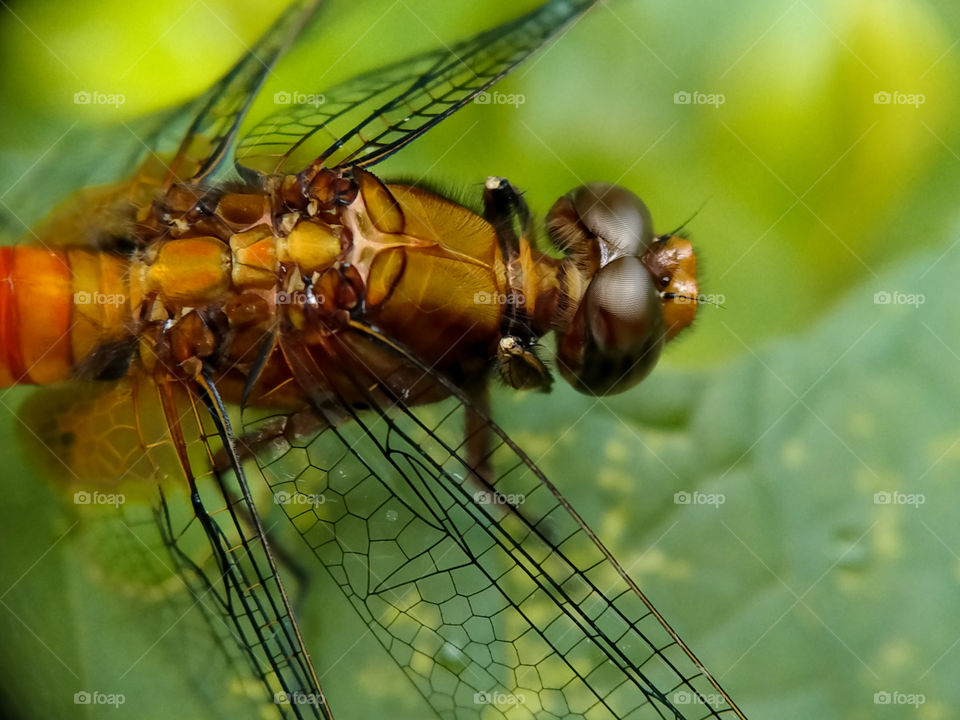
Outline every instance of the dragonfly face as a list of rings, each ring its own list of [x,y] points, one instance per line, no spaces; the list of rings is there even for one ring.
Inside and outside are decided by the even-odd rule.
[[[578,304],[569,328],[558,329],[558,357],[561,374],[578,390],[598,395],[620,392],[642,380],[655,366],[664,344],[694,320],[697,292],[695,258],[688,242],[669,236],[654,237],[651,214],[641,199],[623,187],[602,183],[592,183],[576,189],[556,202],[546,221],[554,244],[572,254],[578,269],[590,282]],[[677,253],[680,246],[684,255],[683,269]]]
[[[278,702],[268,710],[278,717],[332,717],[284,585],[278,547],[262,521],[258,492],[268,491],[366,624],[440,717],[512,716],[488,699],[524,690],[524,710],[537,718],[743,717],[734,704],[532,461],[489,417],[487,382],[495,371],[512,387],[548,389],[551,376],[536,352],[542,335],[557,333],[559,370],[576,389],[596,395],[622,391],[648,375],[666,341],[693,321],[697,296],[695,257],[686,239],[655,235],[647,206],[624,187],[592,182],[559,199],[547,216],[547,233],[563,258],[538,251],[531,214],[518,191],[504,178],[487,179],[481,215],[421,187],[383,181],[367,170],[463,106],[597,3],[593,0],[551,0],[523,17],[459,43],[358,76],[322,93],[327,102],[291,106],[236,137],[253,94],[322,2],[295,2],[244,58],[207,93],[170,116],[190,119],[172,155],[153,155],[114,187],[92,191],[37,229],[42,244],[0,248],[0,379],[4,384],[78,382],[43,391],[21,413],[44,451],[71,470],[71,486],[100,489],[127,475],[151,493],[160,540],[189,591],[214,600],[207,612],[232,631],[228,648]],[[688,716],[674,695],[699,698]]]

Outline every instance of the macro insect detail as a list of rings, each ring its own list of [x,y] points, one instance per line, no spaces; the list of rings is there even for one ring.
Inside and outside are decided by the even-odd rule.
[[[596,396],[625,391],[650,374],[665,344],[693,322],[699,297],[694,250],[685,237],[655,234],[649,210],[631,190],[601,182],[586,183],[560,198],[546,214],[543,234],[559,253],[539,250],[534,216],[510,180],[491,176],[484,186],[479,213],[421,186],[384,181],[368,170],[476,97],[592,7],[596,0],[551,0],[524,16],[462,42],[368,72],[265,118],[240,138],[240,124],[269,71],[324,2],[295,2],[237,65],[206,93],[161,120],[190,119],[176,148],[159,148],[113,186],[88,190],[37,228],[34,242],[0,248],[0,385],[50,385],[29,398],[20,414],[44,449],[71,472],[65,483],[79,488],[125,488],[151,507],[161,542],[191,593],[215,598],[211,615],[232,630],[225,643],[259,681],[273,717],[332,717],[284,582],[284,561],[262,520],[259,493],[268,492],[380,642],[440,717],[637,718],[744,716],[541,471],[490,417],[488,390],[492,377],[517,390],[549,390],[552,375],[540,353],[543,336],[556,334],[556,369],[576,390]],[[523,706],[503,700],[521,688]]]

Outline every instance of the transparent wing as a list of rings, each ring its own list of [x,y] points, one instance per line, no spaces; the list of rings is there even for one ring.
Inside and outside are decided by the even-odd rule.
[[[276,63],[304,28],[323,0],[295,0],[281,15],[273,25],[221,80],[195,101],[198,113],[190,126],[170,167],[170,172],[180,178],[201,181],[207,179],[221,168],[238,128],[264,81],[268,77]]]
[[[282,718],[332,718],[302,638],[269,541],[237,457],[228,416],[215,388],[209,382],[190,389],[187,412],[182,412],[171,392],[182,386],[172,382],[160,390],[165,419],[189,484],[191,510],[176,515],[171,505],[162,501],[159,511],[165,539],[187,583],[198,597],[210,598],[214,616],[228,626],[235,641]],[[199,431],[199,455],[192,458],[184,442],[184,427]],[[230,471],[215,468],[215,457],[228,457]]]
[[[81,550],[102,591],[122,598],[131,623],[137,628],[118,629],[118,647],[110,648],[115,656],[120,648],[127,654],[131,683],[149,684],[142,676],[151,670],[141,662],[145,655],[160,655],[163,673],[175,690],[188,689],[193,704],[204,718],[224,720],[247,716],[251,704],[270,709],[270,699],[262,688],[264,680],[251,660],[249,652],[238,643],[235,629],[224,620],[217,592],[222,586],[211,587],[196,583],[181,559],[181,550],[169,542],[168,528],[158,511],[165,503],[150,505],[132,500],[115,508],[82,506],[80,528],[74,532],[83,546]],[[189,507],[185,493],[181,492],[169,502]],[[153,704],[163,702],[163,690],[159,682]],[[150,702],[147,698],[136,698],[142,704]]]
[[[259,173],[297,172],[312,162],[314,169],[355,164],[366,166],[379,162],[470,102],[595,4],[599,0],[551,0],[526,15],[464,41],[357,76],[323,93],[323,102],[291,105],[259,122],[240,142],[235,156],[239,172],[252,180]]]
[[[165,590],[162,599],[174,615],[167,630],[182,637],[181,652],[194,654],[173,659],[170,665],[210,679],[197,684],[232,708],[260,706],[260,717],[330,718],[273,558],[270,544],[245,487],[242,473],[212,470],[211,458],[230,446],[229,426],[201,390],[189,391],[176,381],[158,383],[137,374],[123,381],[47,389],[31,395],[20,412],[26,442],[42,472],[61,486],[61,493],[71,498],[87,516],[96,513],[96,523],[85,522],[91,553],[103,582],[137,597]],[[122,498],[115,508],[96,502],[103,498]],[[213,678],[229,678],[229,687],[213,687]],[[227,664],[222,676],[213,673],[219,663]]]
[[[71,529],[56,546],[64,555],[55,603],[24,595],[22,605],[32,609],[50,606],[56,617],[32,616],[39,627],[60,622],[57,655],[70,652],[59,642],[74,633],[87,638],[81,654],[65,666],[53,662],[71,682],[70,665],[83,677],[83,687],[105,687],[126,695],[125,711],[140,717],[155,717],[158,706],[190,716],[224,720],[238,717],[250,707],[249,687],[251,675],[225,625],[207,612],[208,597],[189,593],[175,571],[150,505],[166,447],[156,441],[146,450],[139,438],[156,437],[161,418],[146,418],[134,411],[136,391],[129,381],[37,389],[18,409],[20,440],[33,472],[26,477],[48,481],[32,490],[47,502],[26,503],[21,514],[66,515]],[[12,553],[20,541],[25,555],[38,549],[6,534],[4,540]],[[49,508],[48,487],[62,500],[60,508]],[[103,623],[104,612],[122,620]],[[49,595],[50,578],[38,590]],[[83,710],[74,708],[66,714],[72,717]],[[52,676],[47,689],[59,686]],[[186,501],[186,492],[180,491],[178,502]],[[136,432],[138,416],[144,421]],[[38,709],[30,717],[45,715]]]
[[[90,208],[89,193],[84,196],[76,195],[81,189],[95,187],[104,204],[134,187],[133,183],[141,172],[159,182],[166,170],[161,158],[171,159],[196,112],[192,102],[117,125],[73,127],[40,158],[25,159],[26,170],[14,170],[9,166],[0,169],[0,231],[5,239],[31,241],[31,229],[51,214],[62,217],[62,221],[48,220],[49,224],[57,223],[67,231],[63,244],[88,234],[82,229],[69,230],[78,221],[91,224],[100,220],[100,214]],[[38,229],[37,235],[47,235]]]
[[[699,718],[743,715],[539,470],[502,431],[474,407],[458,389],[397,346],[356,327],[309,348],[281,335],[281,348],[297,382],[323,419],[311,433],[273,435],[268,450],[257,455],[261,472],[293,524],[380,641],[442,718]],[[278,417],[257,417],[248,411],[247,436],[263,438],[263,427],[278,426]],[[367,361],[394,352],[395,370],[387,375],[367,369]],[[482,461],[468,460],[469,449],[484,432],[494,440]],[[451,395],[446,401],[426,405],[440,387]],[[463,429],[470,416],[481,419],[468,434]]]
[[[47,244],[96,244],[104,234],[121,234],[133,211],[150,202],[159,190],[181,181],[206,182],[230,165],[224,162],[238,129],[260,88],[280,58],[310,20],[323,0],[295,0],[234,66],[205,93],[181,105],[132,122],[105,128],[71,129],[64,141],[66,149],[55,148],[32,166],[26,177],[12,178],[13,188],[4,188],[0,208],[0,231],[13,239],[27,233],[45,216],[47,221],[32,233],[32,239]],[[44,193],[37,192],[34,178],[43,177]],[[91,188],[75,197],[70,196],[81,188]]]

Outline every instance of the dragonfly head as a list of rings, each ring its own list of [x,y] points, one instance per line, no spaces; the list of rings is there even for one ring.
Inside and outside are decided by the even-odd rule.
[[[606,183],[590,183],[575,189],[557,201],[547,216],[547,229],[553,243],[566,253],[567,259],[586,287],[567,327],[558,334],[558,362],[562,376],[582,393],[604,395],[625,391],[646,377],[656,364],[665,343],[693,321],[697,305],[696,259],[690,242],[675,235],[654,236],[650,212],[639,197],[622,187]]]

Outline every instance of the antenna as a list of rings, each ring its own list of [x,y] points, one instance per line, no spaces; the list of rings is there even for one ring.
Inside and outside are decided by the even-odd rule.
[[[693,220],[705,206],[709,200],[704,200],[700,207],[696,209],[690,217],[689,217],[674,230],[665,234],[664,236],[672,236],[677,234]]]

